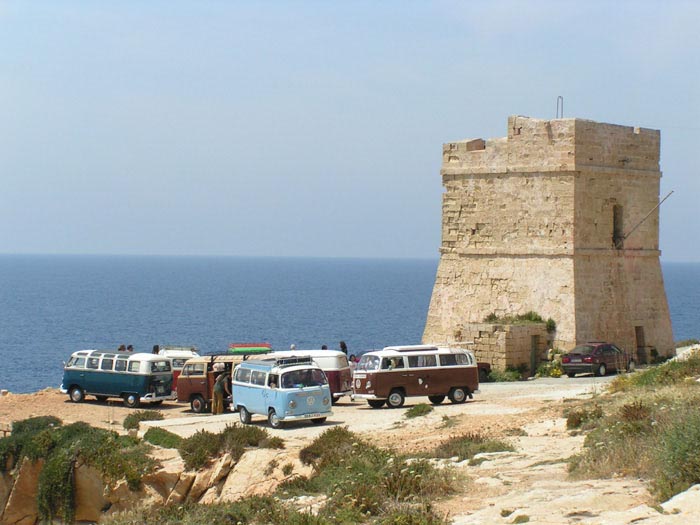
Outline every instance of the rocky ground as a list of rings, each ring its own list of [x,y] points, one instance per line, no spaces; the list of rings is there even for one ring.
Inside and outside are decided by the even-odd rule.
[[[587,524],[666,523],[700,523],[700,492],[692,489],[661,506],[654,507],[643,480],[624,478],[601,480],[573,480],[568,477],[565,460],[581,448],[584,437],[567,432],[562,414],[563,409],[574,400],[586,399],[601,393],[611,378],[584,377],[545,379],[516,383],[486,383],[472,401],[462,405],[442,404],[426,416],[410,419],[405,418],[405,409],[371,409],[363,402],[342,401],[334,407],[334,414],[322,427],[299,423],[283,430],[271,430],[261,416],[252,422],[283,438],[286,444],[285,454],[293,455],[330,425],[344,425],[379,444],[408,452],[428,449],[449,436],[477,430],[486,436],[508,440],[515,446],[516,452],[489,454],[479,466],[458,465],[465,475],[464,489],[459,494],[437,503],[437,508],[451,518],[455,524],[510,523],[528,518],[530,523],[583,523]],[[92,400],[75,405],[56,390],[46,390],[33,394],[0,396],[0,427],[9,425],[11,421],[39,415],[55,415],[65,422],[84,421],[96,426],[120,430],[123,419],[131,411],[119,403],[102,403]],[[215,431],[238,419],[237,413],[217,416],[191,414],[187,405],[167,403],[160,407],[166,420],[153,425],[162,426],[185,437],[200,429]],[[428,400],[420,398],[408,398],[406,407]]]

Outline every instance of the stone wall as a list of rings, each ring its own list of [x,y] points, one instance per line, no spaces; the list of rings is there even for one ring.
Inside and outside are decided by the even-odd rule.
[[[544,323],[537,323],[517,325],[510,324],[466,323],[459,327],[456,340],[453,346],[462,347],[473,350],[478,361],[490,362],[493,368],[502,371],[508,368],[516,369],[523,367],[533,376],[538,364],[546,359],[547,355],[549,335]]]
[[[441,256],[423,338],[424,343],[452,344],[461,325],[482,322],[491,312],[500,317],[535,311],[545,318],[553,318],[558,326],[554,344],[565,349],[590,339],[609,340],[634,352],[643,331],[645,345],[656,347],[661,354],[673,353],[672,332],[659,261],[658,210],[643,220],[659,201],[659,131],[575,119],[539,120],[526,117],[509,117],[507,137],[495,139],[470,139],[444,145],[441,174],[444,187]],[[639,223],[639,227],[622,240]]]

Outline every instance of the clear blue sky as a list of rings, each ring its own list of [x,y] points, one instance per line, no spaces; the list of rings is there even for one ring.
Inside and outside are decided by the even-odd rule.
[[[442,143],[469,137],[504,137],[508,114],[554,118],[557,95],[565,96],[565,116],[662,129],[662,193],[677,190],[661,211],[661,247],[666,261],[700,260],[699,194],[700,114],[700,2],[448,2],[373,1],[221,2],[167,0],[146,2],[0,1],[0,253],[216,254],[357,257],[438,257],[442,186],[439,174]]]

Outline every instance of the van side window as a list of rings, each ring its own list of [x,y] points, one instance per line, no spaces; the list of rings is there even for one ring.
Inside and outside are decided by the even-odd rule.
[[[92,369],[98,369],[99,365],[99,358],[95,357],[89,357],[87,363],[87,368]]]
[[[265,385],[265,381],[266,373],[261,371],[255,370],[253,370],[251,376],[251,381],[250,379],[251,384],[264,386]]]
[[[432,367],[437,366],[436,357],[435,355],[419,355],[415,356],[408,356],[409,367],[413,368],[426,367]]]
[[[457,364],[460,365],[467,365],[472,363],[471,355],[467,354],[455,354]]]
[[[114,362],[114,360],[112,359],[103,359],[101,365],[101,369],[104,370],[112,370]]]
[[[445,355],[441,355],[439,356],[440,360],[440,364],[443,366],[457,366],[457,355],[455,354],[447,354]]]
[[[126,370],[127,361],[122,359],[118,359],[115,364],[114,369],[116,371],[122,372]]]
[[[277,374],[269,374],[268,383],[268,387],[269,385],[271,388],[275,388],[280,385],[279,384],[279,378]]]
[[[86,359],[85,357],[78,357],[76,358],[71,358],[67,366],[69,367],[76,368],[83,368],[85,367]]]
[[[151,367],[151,372],[170,372],[171,370],[170,361],[165,360],[163,361],[157,361],[151,362],[150,369]]]
[[[391,370],[400,368],[404,368],[403,357],[393,357],[391,358],[383,358],[381,368],[387,370]]]
[[[235,380],[237,381],[246,383],[250,382],[251,370],[247,368],[240,367],[236,369]]]
[[[195,363],[193,364],[189,364],[185,366],[182,372],[182,375],[189,376],[199,376],[204,375],[204,371],[205,367],[203,363]]]
[[[140,361],[129,361],[128,366],[128,371],[131,372],[139,372],[140,368]]]

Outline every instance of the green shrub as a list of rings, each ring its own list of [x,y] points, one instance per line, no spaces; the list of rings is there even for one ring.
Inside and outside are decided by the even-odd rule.
[[[405,501],[421,501],[430,497],[447,495],[454,491],[453,475],[449,469],[437,469],[427,460],[406,460],[389,451],[378,448],[343,427],[335,427],[327,430],[300,452],[300,459],[305,463],[313,466],[315,472],[308,478],[296,478],[280,485],[277,492],[284,497],[305,493],[323,493],[329,497],[319,515],[331,519],[336,523],[354,523],[367,521],[370,516],[383,516],[389,504]]]
[[[359,448],[360,440],[355,434],[349,431],[347,427],[336,426],[325,431],[309,445],[303,448],[300,452],[299,457],[302,463],[313,466],[317,471],[334,462],[338,458],[349,456],[354,454],[353,444]]]
[[[131,489],[138,489],[142,475],[153,469],[155,462],[147,456],[148,447],[128,437],[120,437],[117,433],[91,427],[82,421],[64,427],[56,417],[30,418],[15,424],[11,435],[0,440],[0,454],[4,458],[3,465],[16,464],[24,458],[31,461],[41,460],[45,461],[38,480],[37,503],[40,519],[46,521],[60,520],[66,522],[72,522],[74,515],[74,470],[79,461],[97,469],[108,482],[124,478]]]
[[[586,423],[599,419],[604,416],[602,409],[597,403],[592,406],[583,406],[570,409],[566,415],[567,421],[567,429],[571,430],[580,428]]]
[[[657,476],[653,485],[660,502],[666,500],[678,493],[686,490],[691,486],[700,482],[700,440],[700,413],[695,410],[686,413],[683,417],[679,417],[664,429],[659,437],[659,442]]]
[[[611,392],[632,391],[636,389],[649,387],[653,388],[657,388],[661,386],[672,385],[682,382],[688,377],[694,377],[700,375],[700,356],[694,355],[685,360],[680,360],[668,361],[664,363],[630,375],[620,376],[614,379],[609,388]]]
[[[536,374],[537,377],[553,377],[557,378],[563,376],[563,370],[559,361],[552,361],[550,362],[545,362],[540,364],[537,369]]]
[[[163,415],[160,411],[154,410],[140,410],[131,413],[124,419],[123,426],[126,430],[139,429],[140,421],[157,421],[165,419]]]
[[[196,470],[205,466],[210,459],[218,456],[221,449],[221,439],[220,434],[216,434],[203,430],[199,430],[189,437],[182,440],[181,444],[178,449],[185,464],[185,468],[189,470]]]
[[[433,406],[425,403],[419,403],[406,410],[405,415],[406,418],[413,418],[427,415],[434,410]]]
[[[179,436],[171,432],[161,428],[155,427],[150,427],[144,435],[144,440],[154,445],[165,448],[171,448],[176,449],[180,447],[182,443],[182,438]]]
[[[493,368],[489,374],[489,381],[496,382],[513,382],[522,380],[522,373],[517,369],[511,368],[513,367],[509,367],[504,371],[494,369]]]
[[[404,503],[394,505],[374,523],[378,525],[446,525],[451,522],[446,517],[442,517],[437,514],[430,504],[408,504]]]
[[[448,458],[457,457],[458,461],[471,460],[476,454],[492,452],[514,451],[514,448],[509,444],[503,441],[487,438],[476,432],[472,432],[448,438],[448,440],[438,445],[433,451],[426,453],[429,457],[442,458]]]
[[[548,318],[546,321],[546,331],[551,334],[555,332],[556,330],[556,323],[553,318]]]
[[[199,504],[191,503],[161,507],[144,508],[129,512],[107,516],[99,522],[103,525],[162,525],[173,523],[180,525],[226,524],[249,524],[262,525],[273,524],[308,525],[330,525],[334,523],[324,518],[301,512],[288,508],[282,503],[271,497],[265,496],[254,496],[233,502],[213,504]]]

